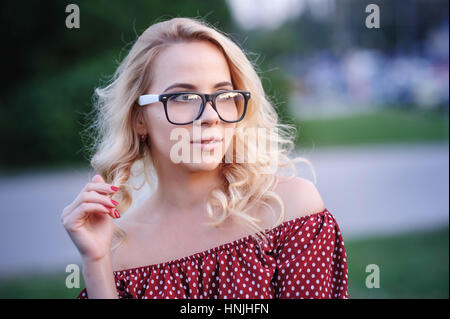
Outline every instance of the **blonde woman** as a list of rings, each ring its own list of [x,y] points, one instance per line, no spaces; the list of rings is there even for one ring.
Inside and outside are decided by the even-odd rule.
[[[343,239],[335,219],[325,206],[313,182],[293,175],[284,177],[279,168],[294,167],[288,153],[292,150],[294,134],[289,126],[278,123],[276,112],[266,96],[257,73],[241,48],[223,33],[199,19],[174,18],[151,25],[137,40],[107,86],[96,90],[98,115],[91,127],[98,133],[91,164],[98,174],[87,184],[74,201],[64,209],[61,217],[63,224],[82,257],[85,288],[79,293],[78,298],[338,298],[347,298],[347,263]],[[132,208],[132,189],[138,189],[129,183],[133,163],[142,162],[145,179],[153,171],[157,181],[157,188],[138,205]],[[201,155],[200,160],[192,160],[194,154]],[[264,129],[263,135],[253,128]],[[183,159],[179,160],[180,149]]]

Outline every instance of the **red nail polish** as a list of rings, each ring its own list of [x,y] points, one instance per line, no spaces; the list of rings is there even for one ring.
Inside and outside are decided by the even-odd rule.
[[[111,203],[112,201],[113,205],[117,206],[119,203],[112,199],[111,198]]]
[[[120,189],[118,187],[112,186],[111,185],[111,189],[114,191],[118,191]]]
[[[119,212],[115,209],[114,213],[116,217],[116,218],[120,218],[120,216]]]

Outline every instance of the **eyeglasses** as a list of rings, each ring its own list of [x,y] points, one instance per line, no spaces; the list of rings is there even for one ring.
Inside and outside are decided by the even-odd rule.
[[[244,117],[250,97],[250,92],[239,90],[229,90],[225,91],[220,91],[213,94],[203,94],[196,92],[176,92],[158,95],[154,94],[143,95],[139,97],[138,105],[143,106],[161,101],[163,104],[167,120],[174,125],[184,125],[192,123],[200,118],[205,108],[207,102],[211,101],[213,109],[215,110],[222,121],[229,123],[233,123],[241,121]]]

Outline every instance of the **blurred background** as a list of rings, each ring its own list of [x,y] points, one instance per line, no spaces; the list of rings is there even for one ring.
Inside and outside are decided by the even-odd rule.
[[[80,10],[80,29],[69,29],[65,26],[67,1],[49,1],[44,4],[35,0],[25,2],[1,1],[0,22],[4,44],[0,104],[0,215],[0,298],[75,298],[81,288],[69,289],[65,286],[66,265],[81,264],[79,256],[60,222],[60,214],[95,173],[89,169],[89,155],[84,148],[91,142],[84,131],[88,122],[94,88],[105,82],[126,54],[138,35],[155,22],[178,16],[201,17],[225,32],[244,49],[255,64],[264,86],[282,121],[297,126],[296,153],[311,161],[317,174],[317,187],[328,209],[336,218],[343,234],[348,257],[350,298],[449,298],[449,252],[448,246],[449,184],[448,120],[449,102],[449,8],[446,0],[249,0],[203,1],[160,0],[127,2],[111,1],[75,1]],[[366,266],[374,263],[380,268],[380,288],[366,288]],[[366,28],[366,8],[371,3],[379,6],[380,28]],[[313,180],[311,170],[299,164],[299,176]],[[145,191],[136,195],[136,201],[145,196]]]

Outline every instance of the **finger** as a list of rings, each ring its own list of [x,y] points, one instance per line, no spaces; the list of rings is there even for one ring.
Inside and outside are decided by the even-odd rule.
[[[105,182],[101,175],[100,174],[96,174],[92,179],[92,182],[97,183],[105,183]]]
[[[102,177],[101,175],[97,174],[93,177],[92,182],[95,183],[102,183],[107,184]],[[118,189],[117,187],[113,186],[110,184],[107,185],[110,185],[113,191],[117,191]]]
[[[104,205],[99,203],[83,202],[75,209],[73,214],[73,218],[81,218],[88,214],[94,214],[92,213],[102,214],[106,214],[113,218],[117,218],[114,214],[114,208],[109,209],[105,206]]]
[[[101,204],[95,203],[83,203],[78,206],[72,211],[67,215],[65,217],[62,221],[64,226],[69,232],[74,230],[81,219],[85,218],[89,214],[110,215],[110,211],[106,207]]]
[[[115,188],[111,188],[112,185],[106,183],[100,174],[96,174],[92,179],[92,182],[85,185],[81,192],[80,192],[75,200],[67,206],[62,215],[66,215],[66,211],[70,212],[75,209],[75,207],[81,203],[80,197],[81,193],[85,192],[86,191],[91,191],[95,190],[103,194],[109,194],[107,195],[113,194],[119,189]],[[102,184],[101,186],[97,185],[90,185],[93,184]]]
[[[102,204],[108,208],[108,209],[112,208],[116,208],[119,203],[115,201],[107,196],[106,196],[94,191],[89,191],[91,192],[85,192],[81,194],[80,199],[83,202],[94,202]]]
[[[105,183],[97,183],[89,182],[91,183],[87,183],[83,190],[83,191],[87,192],[91,191],[95,191],[104,194],[114,194],[118,189],[118,188],[112,185]]]

